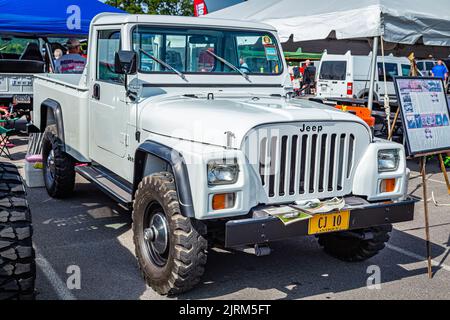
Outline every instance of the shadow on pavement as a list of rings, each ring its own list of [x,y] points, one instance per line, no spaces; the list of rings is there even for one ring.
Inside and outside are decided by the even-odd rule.
[[[352,264],[339,261],[326,255],[321,249],[313,237],[309,237],[293,241],[277,243],[272,245],[274,251],[269,257],[258,257],[240,252],[227,252],[221,253],[211,252],[208,258],[208,263],[202,285],[194,290],[178,297],[182,299],[209,299],[231,294],[243,289],[252,288],[259,290],[268,290],[275,289],[285,295],[286,300],[306,298],[321,294],[337,293],[366,287],[368,277],[367,268],[372,265],[378,265],[381,270],[381,284],[419,275],[427,276],[427,267],[411,270],[405,269],[402,265],[416,263],[420,261],[386,248],[377,256],[365,262]],[[426,243],[423,239],[395,230],[391,244],[397,239],[401,239],[403,248],[411,248],[419,254],[425,256]],[[433,257],[440,256],[446,249],[440,245],[432,244]]]
[[[35,244],[41,255],[49,261],[64,284],[69,276],[66,272],[68,267],[72,265],[79,266],[81,271],[81,290],[72,290],[71,293],[78,299],[139,299],[148,288],[141,277],[134,254],[132,243],[122,243],[127,241],[129,237],[124,237],[125,233],[130,232],[131,222],[131,215],[97,190],[95,186],[88,183],[78,183],[73,197],[63,200],[56,200],[48,197],[44,189],[30,189],[28,198],[33,215],[36,239]],[[38,283],[38,299],[58,299],[45,274],[40,273],[43,277]]]

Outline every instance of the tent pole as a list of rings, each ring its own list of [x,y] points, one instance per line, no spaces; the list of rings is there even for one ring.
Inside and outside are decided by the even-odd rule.
[[[374,37],[372,53],[372,58],[370,76],[370,82],[368,100],[368,108],[371,112],[373,108],[374,96],[375,80],[377,68],[377,59],[378,51],[379,37],[377,36],[378,37]]]

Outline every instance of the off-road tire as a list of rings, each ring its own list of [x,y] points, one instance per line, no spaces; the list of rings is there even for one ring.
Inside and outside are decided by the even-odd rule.
[[[198,284],[204,272],[207,259],[207,251],[208,243],[205,237],[206,233],[206,226],[199,221],[182,216],[173,175],[166,172],[162,172],[144,178],[140,184],[136,193],[133,209],[133,223],[134,241],[137,259],[143,276],[149,286],[158,293],[162,295],[175,295],[188,291]],[[150,256],[144,237],[144,227],[146,211],[156,205],[160,206],[166,218],[169,231],[168,240],[167,263],[163,266],[156,265]]]
[[[64,198],[69,196],[73,192],[75,184],[75,162],[71,156],[64,152],[63,143],[57,134],[57,130],[55,125],[50,125],[45,129],[42,146],[44,173],[44,179],[46,188],[49,195],[54,198]],[[52,149],[54,154],[55,170],[54,177],[51,182],[45,177],[49,169],[47,159]]]
[[[34,299],[35,291],[34,292],[36,274],[35,255],[32,243],[32,231],[31,216],[27,201],[24,187],[18,171],[14,165],[4,163],[0,163],[0,300],[8,299],[23,300],[27,300]]]
[[[385,225],[383,226],[375,227],[363,230],[355,231],[353,232],[358,233],[369,232],[373,234],[373,238],[368,240],[362,240],[356,237],[352,237],[338,233],[325,234],[319,236],[319,244],[323,247],[325,252],[334,257],[340,260],[348,262],[360,262],[371,258],[376,255],[385,248],[385,244],[390,240],[390,233],[392,230],[392,225]]]

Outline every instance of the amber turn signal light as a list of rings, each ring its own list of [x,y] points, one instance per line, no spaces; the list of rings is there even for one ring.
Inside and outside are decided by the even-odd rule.
[[[381,182],[381,193],[390,193],[395,191],[396,187],[396,179],[386,179]]]
[[[236,199],[235,193],[227,193],[225,194],[215,194],[213,197],[212,202],[212,206],[213,210],[221,210],[228,209],[234,207],[235,203],[235,197]]]

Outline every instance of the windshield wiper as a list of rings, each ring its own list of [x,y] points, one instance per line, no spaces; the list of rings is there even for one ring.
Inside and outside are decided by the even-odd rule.
[[[166,68],[167,69],[169,69],[175,73],[183,79],[183,80],[188,81],[183,73],[174,68],[164,61],[161,60],[154,56],[142,49],[139,49],[139,51],[156,62],[160,64]]]
[[[245,79],[251,83],[251,81],[249,78],[248,74],[247,74],[238,68],[230,62],[212,52],[208,50],[204,51],[211,55],[215,58],[229,67],[235,71],[236,71],[242,75]]]

